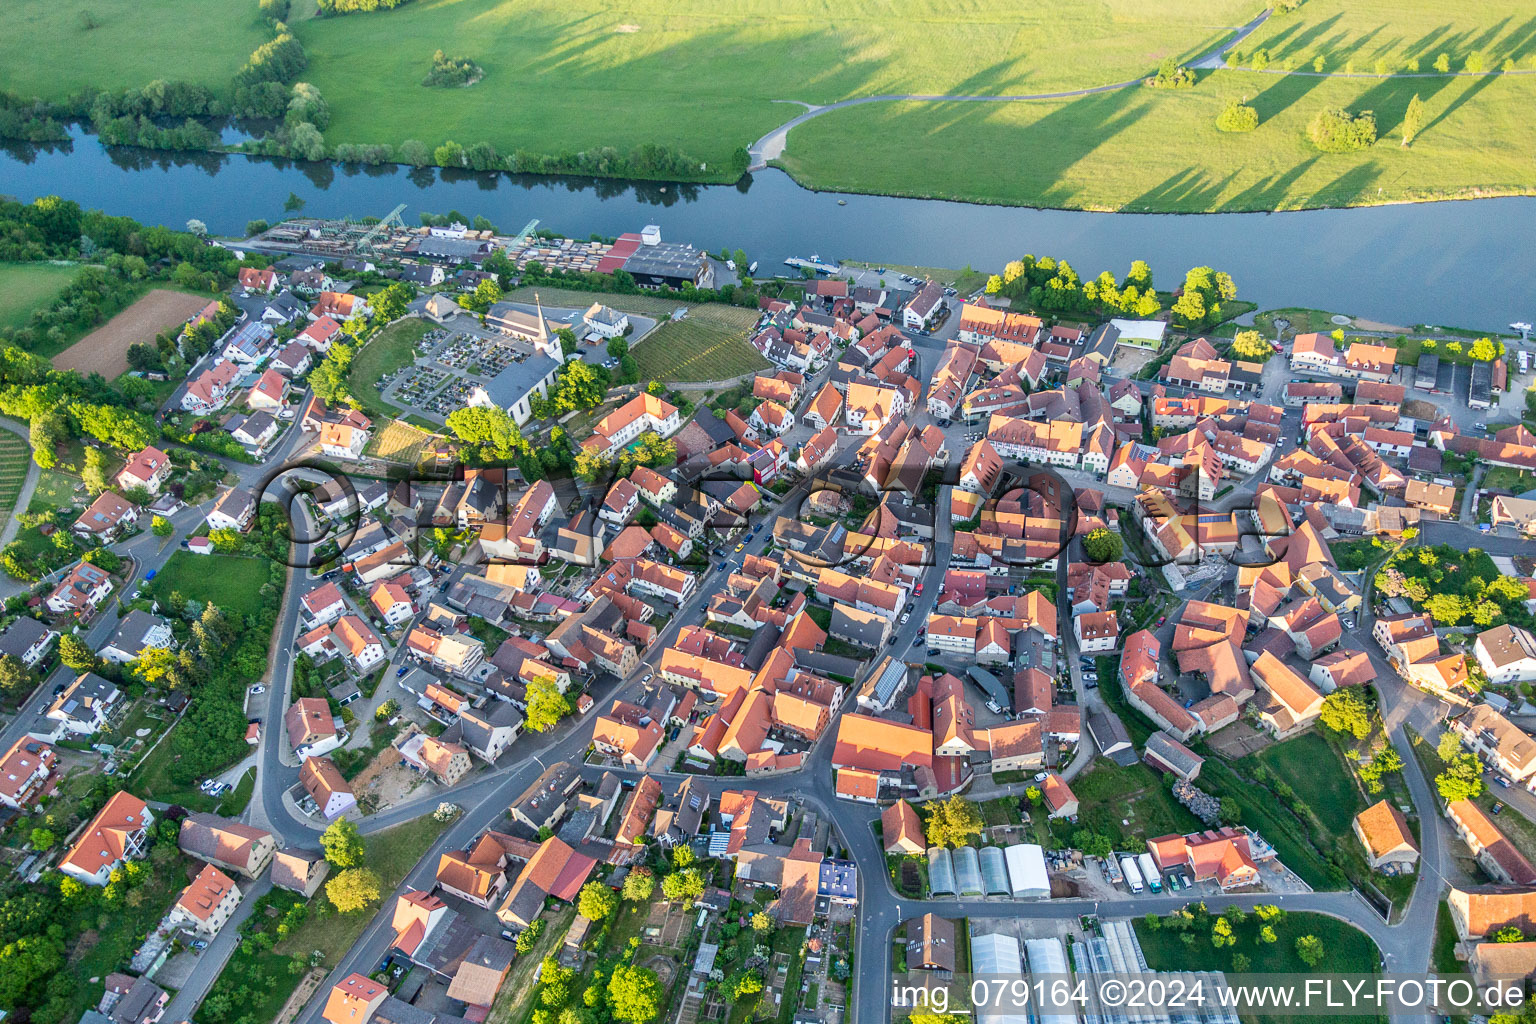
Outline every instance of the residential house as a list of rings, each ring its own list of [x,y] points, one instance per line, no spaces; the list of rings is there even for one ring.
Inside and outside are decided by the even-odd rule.
[[[432,776],[443,785],[452,786],[458,783],[472,768],[468,749],[461,744],[448,742],[419,731],[412,731],[394,743],[395,748],[406,765],[424,774]]]
[[[206,414],[222,406],[227,399],[240,372],[235,363],[220,360],[187,383],[181,401],[182,409],[197,414]]]
[[[121,664],[126,664],[137,660],[146,649],[169,650],[177,646],[169,619],[136,608],[121,619],[114,634],[97,653],[101,658]]]
[[[57,759],[51,747],[43,741],[24,735],[16,740],[0,759],[0,805],[18,811],[32,804],[47,788]]]
[[[323,316],[339,322],[345,322],[360,317],[367,317],[372,310],[362,297],[348,293],[339,293],[332,291],[322,291],[308,313],[310,320],[320,320]]]
[[[106,727],[122,696],[121,692],[116,685],[93,672],[86,672],[79,675],[56,696],[45,714],[45,718],[59,724],[54,728],[57,734],[91,735]]]
[[[141,488],[152,495],[157,495],[171,474],[172,464],[168,454],[153,446],[148,446],[133,454],[115,479],[118,486],[126,491]]]
[[[882,837],[886,854],[909,855],[919,855],[925,852],[926,846],[924,831],[921,820],[915,809],[907,801],[899,799],[882,812]]]
[[[102,492],[73,523],[72,532],[83,540],[94,540],[104,543],[117,539],[122,533],[132,528],[138,521],[138,508],[113,491],[108,490]]]
[[[288,708],[284,716],[284,722],[291,748],[301,758],[312,759],[342,745],[345,740],[345,733],[340,730],[332,716],[328,702],[322,697],[301,697]]]
[[[210,530],[223,529],[231,529],[243,532],[249,529],[254,521],[257,505],[256,498],[251,492],[238,488],[231,488],[220,496],[207,516],[207,523]]]
[[[1365,850],[1367,863],[1372,870],[1392,874],[1414,872],[1419,858],[1419,851],[1403,814],[1389,799],[1382,799],[1359,813],[1352,821],[1352,828]]]
[[[259,876],[277,852],[275,839],[269,831],[211,814],[192,812],[183,819],[178,838],[178,846],[184,853],[253,880]]]
[[[112,872],[126,861],[140,859],[148,853],[149,830],[156,818],[143,801],[124,791],[119,791],[111,797],[103,808],[86,826],[59,864],[60,871],[87,884],[100,887],[107,885]]]
[[[1218,830],[1180,836],[1172,835],[1147,840],[1146,844],[1156,866],[1161,871],[1185,869],[1194,882],[1214,881],[1225,891],[1253,886],[1259,882],[1258,860],[1274,857],[1273,850],[1258,844],[1246,829],[1225,826]]]
[[[364,675],[386,660],[386,651],[381,641],[368,624],[356,615],[347,614],[341,617],[332,628],[332,637],[344,659],[352,670],[359,675]]]
[[[247,415],[235,415],[226,421],[225,429],[238,443],[260,451],[277,433],[277,422],[267,411],[258,411]]]
[[[391,581],[377,583],[369,595],[369,600],[388,626],[397,626],[409,621],[416,613],[409,595],[403,586]]]
[[[1491,685],[1503,685],[1536,680],[1536,639],[1530,631],[1520,626],[1505,624],[1479,633],[1474,644],[1475,657]]]
[[[8,655],[17,659],[29,670],[34,670],[40,665],[59,633],[33,618],[21,616],[0,633],[0,655]]]
[[[1496,883],[1528,886],[1536,884],[1536,869],[1504,835],[1485,812],[1469,799],[1448,802],[1445,813],[1457,834],[1466,844],[1485,873]]]
[[[369,439],[369,431],[365,428],[349,423],[324,423],[321,428],[319,441],[322,453],[327,456],[355,461],[361,458],[362,452]]]
[[[307,795],[327,821],[333,821],[357,807],[357,802],[353,791],[333,762],[327,757],[305,756],[300,767],[299,780]]]
[[[212,864],[207,864],[197,876],[182,892],[168,914],[168,921],[205,938],[212,938],[225,926],[241,900],[241,894],[235,882]]]
[[[1536,773],[1536,740],[1485,702],[1473,705],[1462,714],[1449,720],[1448,725],[1461,739],[1463,744],[1485,762],[1514,783],[1524,783]]]

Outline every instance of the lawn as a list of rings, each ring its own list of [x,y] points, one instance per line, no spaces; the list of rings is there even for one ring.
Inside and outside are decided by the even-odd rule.
[[[1480,486],[1486,490],[1511,492],[1515,494],[1520,494],[1536,487],[1536,473],[1518,470],[1510,467],[1496,466],[1487,468]]]
[[[781,164],[802,184],[814,188],[1092,210],[1196,212],[1287,209],[1520,193],[1536,188],[1528,156],[1536,144],[1536,122],[1517,113],[1536,102],[1536,77],[1518,76],[1362,79],[1217,71],[1186,90],[1129,89],[1062,100],[1005,103],[883,102],[845,108],[806,122],[792,131]],[[1380,141],[1356,153],[1322,154],[1305,137],[1306,126],[1319,110],[1330,107],[1375,111]],[[1257,108],[1262,123],[1252,134],[1227,134],[1214,129],[1214,120],[1229,100],[1243,98]],[[1401,147],[1398,133],[1404,112],[1415,93],[1427,106],[1428,127],[1411,147]]]
[[[1262,764],[1276,777],[1288,784],[1310,808],[1336,841],[1343,842],[1348,838],[1354,816],[1365,807],[1365,802],[1353,783],[1350,770],[1321,733],[1313,731],[1271,746],[1244,760]]]
[[[720,380],[769,368],[769,363],[746,343],[747,332],[757,320],[757,311],[723,304],[692,304],[656,296],[598,293],[539,288],[538,293],[546,308],[585,308],[596,301],[619,310],[661,320],[660,326],[643,338],[631,340],[641,379],[671,382],[692,382]],[[531,301],[535,289],[523,288],[506,296],[510,301]],[[689,310],[683,321],[669,321],[671,314],[680,307]]]
[[[386,327],[364,345],[355,355],[348,374],[348,382],[352,393],[370,414],[377,415],[384,406],[376,384],[384,375],[413,362],[415,343],[435,325],[418,317],[398,321]]]
[[[428,815],[365,837],[366,864],[380,875],[382,893],[390,895],[436,840],[447,825]],[[376,913],[375,908],[351,914],[320,913],[320,903],[327,907],[322,888],[315,898],[315,911],[306,922],[275,947],[276,952],[290,955],[296,953],[308,954],[314,950],[324,951],[327,965],[334,965],[351,946]]]
[[[1140,917],[1132,922],[1149,968],[1155,971],[1232,971],[1235,953],[1250,958],[1250,973],[1316,975],[1322,970],[1329,973],[1375,975],[1380,972],[1379,950],[1367,934],[1340,920],[1323,914],[1292,912],[1274,926],[1278,941],[1266,944],[1257,940],[1261,923],[1253,913],[1232,927],[1237,944],[1220,950],[1210,942],[1210,921],[1196,923],[1187,933],[1166,927],[1152,928]],[[1326,957],[1320,968],[1308,967],[1295,952],[1296,939],[1306,935],[1313,935],[1323,942]],[[1291,1017],[1244,1013],[1242,1019],[1253,1024],[1295,1020]],[[1372,1017],[1329,1016],[1333,1020],[1368,1020]],[[1194,936],[1192,943],[1182,940],[1185,934]]]
[[[241,616],[256,615],[260,609],[259,589],[267,583],[267,565],[263,559],[228,555],[198,555],[179,550],[173,553],[148,587],[148,594],[165,606],[173,604],[170,599],[173,592],[179,593],[183,599],[215,604],[227,611]]]
[[[39,263],[0,263],[0,326],[20,327],[26,324],[34,310],[46,308],[79,271],[78,267]],[[0,43],[2,53],[5,43]]]
[[[256,767],[251,767],[245,772],[232,790],[224,795],[219,805],[217,813],[223,817],[238,818],[244,811],[253,795],[257,772]]]

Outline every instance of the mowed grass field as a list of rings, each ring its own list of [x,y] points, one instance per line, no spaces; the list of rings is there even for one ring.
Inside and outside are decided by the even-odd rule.
[[[0,263],[0,326],[21,327],[28,322],[33,311],[47,307],[78,273],[78,267],[38,263]]]
[[[995,103],[972,102],[876,103],[837,110],[793,129],[782,164],[800,183],[817,188],[1077,209],[1187,212],[1289,209],[1529,192],[1536,184],[1530,153],[1536,149],[1536,76],[1342,78],[1218,70],[1189,90],[1132,89],[1058,101]],[[1327,106],[1375,111],[1380,141],[1364,151],[1342,154],[1320,153],[1306,137],[1307,124]],[[1255,132],[1235,135],[1217,131],[1213,121],[1229,100],[1247,98],[1262,118]],[[1410,148],[1401,147],[1401,120],[1415,93],[1427,106],[1428,126]]]
[[[174,552],[147,587],[147,593],[164,606],[169,606],[171,593],[176,592],[184,599],[214,604],[235,615],[244,616],[257,614],[260,609],[259,589],[267,582],[267,563],[264,559],[220,554],[200,555],[182,550]]]
[[[254,0],[5,0],[5,31],[0,34],[0,88],[26,96],[60,100],[89,86],[110,90],[142,86],[157,79],[194,82],[227,94],[232,78],[253,50],[270,37],[270,30],[259,20]]]
[[[355,353],[348,375],[348,382],[351,392],[371,415],[378,415],[385,407],[377,386],[381,377],[411,363],[414,357],[414,346],[434,325],[424,319],[412,318],[398,321],[384,328]]]
[[[391,419],[375,432],[366,450],[368,455],[384,460],[414,465],[419,461],[425,448],[433,442],[434,435],[417,427],[399,420]]]
[[[1385,58],[1401,71],[1409,60],[1418,60],[1420,71],[1430,71],[1436,56],[1445,52],[1453,70],[1460,70],[1469,54],[1481,52],[1489,69],[1498,68],[1505,58],[1513,59],[1520,68],[1529,68],[1536,55],[1536,11],[1527,0],[1466,0],[1452,4],[1430,0],[1387,0],[1363,4],[1355,0],[1308,0],[1293,14],[1273,17],[1240,45],[1246,55],[1264,47],[1274,63],[1293,59],[1308,67],[1316,56],[1323,56],[1326,70],[1340,71],[1352,60],[1357,71],[1369,72],[1378,58]]]
[[[1215,45],[1259,10],[1250,0],[1164,0],[1154,8],[1136,0],[1072,0],[1050,5],[1018,5],[996,0],[846,0],[833,7],[817,0],[757,0],[724,6],[704,0],[420,0],[391,12],[297,22],[312,64],[305,77],[319,87],[333,110],[329,142],[489,141],[504,153],[520,148],[551,153],[654,142],[674,146],[705,162],[718,162],[796,111],[775,100],[831,101],[870,94],[1040,92],[1116,82],[1144,73],[1165,56],[1186,57]],[[486,77],[468,89],[432,89],[418,85],[438,47],[479,62]]]
[[[641,339],[631,338],[631,353],[638,364],[641,379],[685,383],[721,380],[770,368],[770,363],[746,342],[747,333],[757,318],[757,311],[718,303],[692,304],[658,296],[601,293],[545,288],[522,288],[506,295],[509,301],[531,301],[536,290],[546,308],[586,308],[596,301],[624,312],[646,316],[662,321],[656,329]],[[687,318],[673,323],[668,317],[680,306],[689,309]]]

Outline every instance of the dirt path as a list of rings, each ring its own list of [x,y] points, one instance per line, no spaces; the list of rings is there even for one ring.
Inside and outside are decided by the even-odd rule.
[[[56,369],[75,369],[84,374],[98,372],[110,380],[128,370],[126,354],[129,347],[137,343],[152,344],[157,333],[183,323],[207,304],[209,298],[165,289],[155,289],[53,358],[52,362]]]

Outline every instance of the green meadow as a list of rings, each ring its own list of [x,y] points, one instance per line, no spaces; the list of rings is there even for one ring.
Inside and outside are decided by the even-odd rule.
[[[1536,147],[1536,122],[1526,114],[1536,101],[1536,76],[1513,76],[1358,79],[1216,71],[1188,90],[1135,89],[1058,101],[1006,103],[883,103],[844,108],[793,129],[781,164],[803,184],[817,188],[1076,209],[1195,212],[1291,209],[1529,192],[1536,184],[1529,155]],[[1380,139],[1369,149],[1341,155],[1318,152],[1306,137],[1307,123],[1325,106],[1375,111]],[[1226,134],[1213,125],[1228,99],[1246,99],[1260,113],[1261,123],[1252,134]],[[1415,93],[1426,103],[1429,125],[1410,147],[1402,147],[1399,133],[1404,112]]]
[[[1044,6],[986,0],[754,0],[725,6],[700,0],[417,0],[391,11],[320,18],[304,0],[294,3],[289,23],[309,57],[302,79],[319,87],[332,112],[326,143],[489,142],[500,153],[564,154],[658,143],[701,161],[701,177],[726,177],[731,156],[807,104],[874,96],[981,96],[1056,93],[1137,79],[1166,58],[1185,62],[1227,40],[1261,9],[1253,0],[1065,0]],[[1188,211],[1292,208],[1529,192],[1533,189],[1531,101],[1536,64],[1536,20],[1523,0],[1306,1],[1295,13],[1274,16],[1238,47],[1244,55],[1265,48],[1270,71],[1323,66],[1362,77],[1217,71],[1189,90],[1126,89],[1071,99],[990,103],[927,100],[880,102],[834,111],[794,130],[782,163],[798,180],[815,187],[1056,207]],[[57,100],[88,86],[121,88],[161,78],[200,81],[224,92],[248,53],[269,34],[250,0],[11,0],[0,50],[0,89]],[[1364,153],[1321,155],[1304,137],[1306,123],[1324,105],[1376,112],[1382,140]],[[430,88],[419,84],[438,48],[481,64],[485,77],[468,88]],[[1222,135],[1213,125],[1227,100],[1247,97],[1258,107],[1262,125],[1250,135]],[[1414,147],[1404,149],[1393,132],[1414,92],[1428,103],[1430,122]],[[1455,76],[1429,74],[1442,52],[1453,70],[1512,65],[1519,75]],[[1419,76],[1370,77],[1379,67],[1401,73],[1417,60]]]

